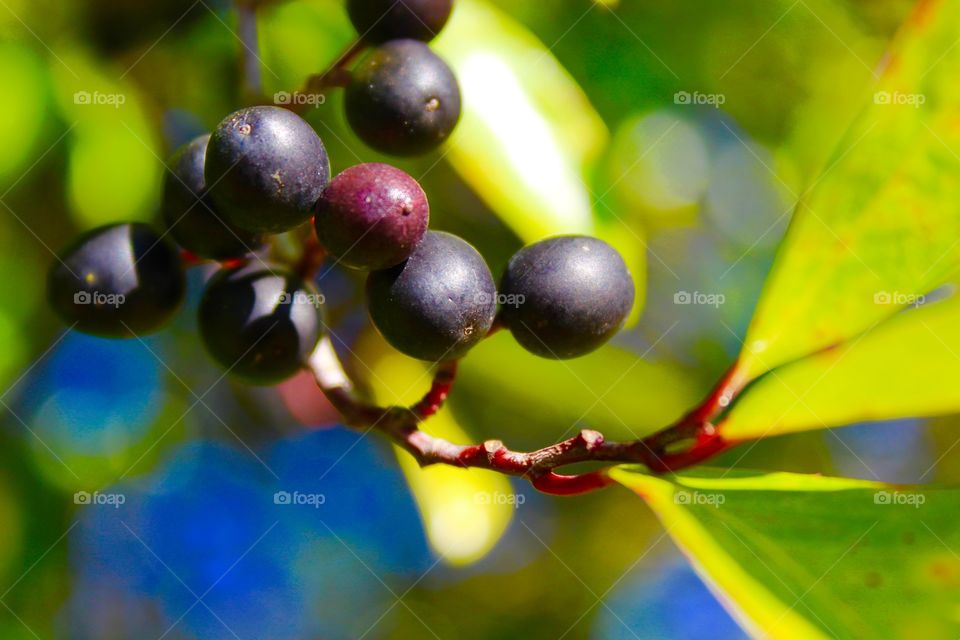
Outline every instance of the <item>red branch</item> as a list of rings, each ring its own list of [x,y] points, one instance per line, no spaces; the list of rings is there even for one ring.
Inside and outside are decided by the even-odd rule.
[[[439,364],[431,387],[422,400],[411,407],[379,407],[363,400],[356,393],[329,340],[325,338],[317,347],[308,365],[322,391],[342,416],[347,427],[365,430],[376,429],[414,456],[421,466],[436,464],[483,469],[528,479],[537,490],[553,495],[577,495],[604,487],[612,483],[604,469],[573,475],[557,474],[555,469],[571,464],[589,462],[624,463],[642,463],[655,473],[671,472],[698,463],[727,449],[733,444],[721,438],[712,423],[700,416],[716,416],[728,403],[738,386],[731,386],[734,374],[728,374],[702,404],[675,424],[647,438],[629,442],[608,442],[600,432],[585,429],[574,437],[531,452],[511,451],[500,440],[490,440],[476,445],[458,445],[429,434],[419,428],[420,423],[439,410],[453,383],[456,371],[456,362]]]

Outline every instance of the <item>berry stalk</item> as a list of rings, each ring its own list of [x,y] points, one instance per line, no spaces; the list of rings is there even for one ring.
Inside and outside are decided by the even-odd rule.
[[[573,437],[534,451],[522,452],[510,450],[500,440],[488,440],[480,444],[459,445],[426,433],[419,428],[420,423],[438,411],[454,383],[456,361],[440,364],[431,387],[422,400],[411,407],[378,407],[363,400],[356,392],[354,385],[344,370],[329,338],[321,339],[307,364],[320,389],[343,417],[346,426],[363,431],[378,430],[413,456],[421,466],[437,464],[484,469],[526,479],[538,490],[551,495],[577,495],[603,488],[613,483],[605,469],[570,475],[556,473],[556,469],[572,464],[588,462],[621,463],[640,463],[655,473],[671,472],[702,462],[728,448],[732,444],[722,439],[710,423],[696,423],[690,420],[690,415],[699,415],[704,409],[695,410],[673,425],[647,438],[629,442],[610,442],[598,431],[586,429]],[[672,451],[676,444],[691,440],[693,445],[679,451]],[[711,394],[703,404],[711,403],[716,394]]]

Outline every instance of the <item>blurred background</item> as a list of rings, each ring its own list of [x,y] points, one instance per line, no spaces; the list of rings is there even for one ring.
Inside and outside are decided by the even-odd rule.
[[[258,8],[256,38],[241,38],[236,7],[222,0],[0,0],[0,422],[0,638],[163,638],[743,638],[639,499],[620,488],[566,500],[541,496],[523,484],[477,470],[419,469],[377,436],[345,431],[306,376],[272,389],[247,387],[223,375],[202,352],[193,314],[207,268],[193,269],[189,301],[171,329],[145,340],[107,341],[64,331],[44,305],[44,278],[55,253],[78,231],[120,220],[156,221],[165,160],[174,149],[239,107],[257,100],[243,66],[253,61],[268,101],[329,65],[355,36],[338,0],[282,0]],[[427,428],[460,443],[498,437],[519,450],[543,446],[590,426],[617,440],[638,438],[664,426],[698,401],[734,359],[795,200],[824,166],[848,124],[867,102],[883,52],[911,5],[905,0],[758,0],[663,2],[457,0],[452,22],[433,45],[458,74],[464,97],[464,118],[447,147],[402,163],[367,149],[345,126],[340,95],[333,91],[305,114],[328,146],[335,173],[358,162],[388,160],[420,180],[430,198],[432,226],[461,234],[481,250],[497,276],[514,250],[545,235],[576,232],[599,234],[623,251],[644,294],[627,329],[610,345],[578,361],[549,362],[527,355],[504,334],[485,342],[468,357],[448,406]],[[715,464],[922,483],[953,480],[955,417],[781,437],[732,450]],[[426,388],[430,371],[389,349],[367,326],[359,275],[330,268],[321,272],[335,345],[358,380],[383,402],[410,400]]]

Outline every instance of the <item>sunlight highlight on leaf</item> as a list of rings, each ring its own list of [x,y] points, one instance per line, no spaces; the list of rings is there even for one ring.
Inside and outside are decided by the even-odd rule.
[[[593,228],[590,195],[584,183],[585,171],[606,142],[607,130],[580,88],[539,40],[506,14],[479,0],[458,1],[450,22],[435,44],[438,52],[456,71],[463,95],[463,114],[447,150],[451,164],[487,203],[525,242],[557,233],[589,233]]]

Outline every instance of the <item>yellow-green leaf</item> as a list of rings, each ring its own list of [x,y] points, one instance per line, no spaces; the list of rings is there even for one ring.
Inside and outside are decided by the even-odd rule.
[[[956,382],[960,377],[960,298],[955,298],[906,311],[879,325],[859,338],[772,371],[758,380],[732,409],[721,424],[722,434],[730,440],[754,439],[767,435],[844,425],[867,420],[945,414],[960,411],[960,398]]]
[[[750,327],[739,367],[748,380],[776,367],[851,338],[945,282],[960,266],[960,154],[960,85],[955,81],[960,70],[960,48],[955,46],[960,26],[960,1],[936,0],[920,4],[887,57],[885,72],[873,95],[863,97],[869,105],[839,146],[820,177],[801,200]]]
[[[956,576],[960,575],[960,530],[954,525],[960,501],[959,489],[942,487],[898,487],[855,480],[783,473],[730,472],[710,469],[668,477],[651,477],[632,466],[612,469],[611,476],[646,499],[672,537],[731,613],[754,637],[806,640],[833,638],[947,639],[960,635],[960,619],[956,614],[960,590]]]

